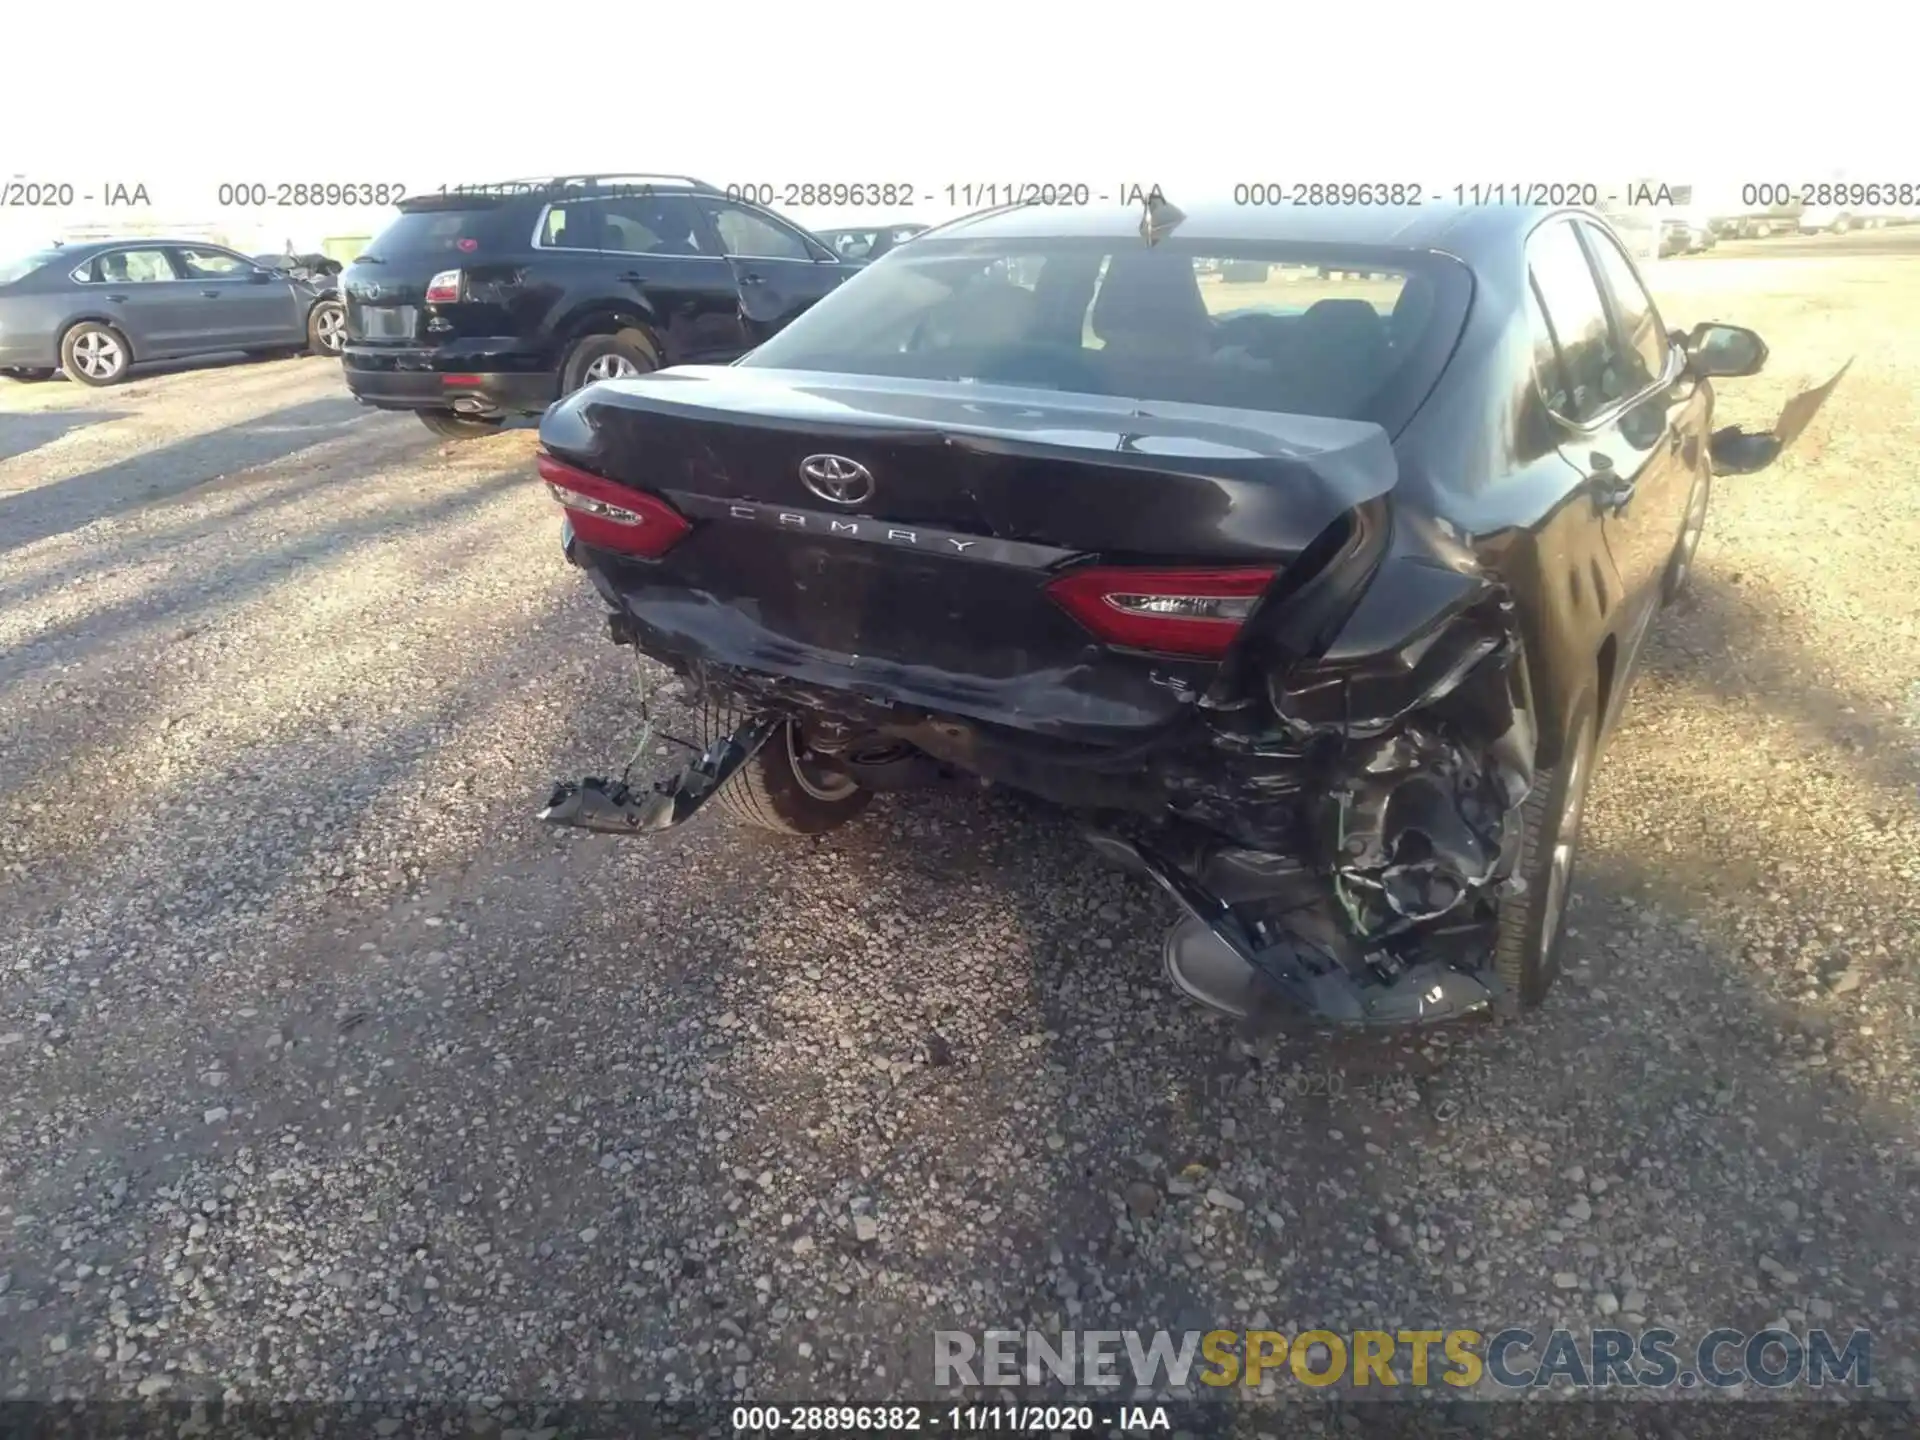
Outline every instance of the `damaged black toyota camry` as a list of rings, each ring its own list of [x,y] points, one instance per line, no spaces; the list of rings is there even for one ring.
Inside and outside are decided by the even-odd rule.
[[[1016,787],[1071,809],[1103,856],[1161,884],[1182,909],[1164,944],[1168,975],[1193,999],[1240,1018],[1287,1009],[1348,1025],[1408,1022],[1537,1004],[1554,978],[1586,787],[1655,612],[1685,588],[1714,475],[1760,470],[1803,428],[1835,382],[1794,401],[1770,434],[1712,428],[1712,378],[1757,373],[1767,350],[1752,331],[1718,323],[1670,333],[1618,238],[1595,214],[1506,208],[1295,210],[1173,206],[1157,196],[1144,214],[1009,207],[946,224],[883,258],[740,362],[596,384],[558,402],[542,422],[540,473],[565,512],[564,548],[609,604],[611,636],[687,676],[705,723],[690,767],[649,787],[596,778],[557,786],[540,817],[605,833],[644,834],[683,822],[709,799],[738,818],[790,834],[819,834],[857,817],[875,792],[963,777]]]

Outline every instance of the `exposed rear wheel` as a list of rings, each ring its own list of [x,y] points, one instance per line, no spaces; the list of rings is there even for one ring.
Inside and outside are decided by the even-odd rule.
[[[789,724],[775,736],[708,802],[737,821],[786,835],[815,835],[838,827],[857,817],[871,801],[872,794],[847,777],[828,771],[810,757],[796,728]],[[750,717],[732,704],[703,701],[700,707],[700,742],[706,747],[733,732]]]
[[[497,433],[505,421],[499,418],[464,416],[449,411],[423,410],[415,412],[423,424],[436,434],[449,439],[463,440],[477,438]]]
[[[1503,898],[1499,909],[1495,969],[1507,989],[1506,1008],[1510,1011],[1539,1005],[1559,972],[1567,907],[1573,884],[1584,804],[1595,758],[1597,727],[1592,691],[1587,691],[1574,704],[1558,764],[1538,773],[1531,793],[1523,803],[1524,843],[1517,874],[1524,882],[1522,893]]]
[[[71,379],[91,387],[103,387],[118,384],[126,378],[131,362],[130,348],[124,336],[111,326],[91,321],[74,325],[61,340],[62,368]]]
[[[658,357],[650,341],[641,331],[629,329],[613,335],[588,335],[576,341],[568,353],[562,372],[562,393],[570,393],[598,381],[627,378],[647,373],[659,368]]]

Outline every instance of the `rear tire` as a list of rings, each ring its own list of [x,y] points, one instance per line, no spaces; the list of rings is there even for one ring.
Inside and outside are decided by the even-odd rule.
[[[119,384],[127,378],[131,362],[131,350],[125,336],[109,325],[88,321],[74,325],[62,338],[60,350],[63,371],[74,381],[96,389]]]
[[[446,439],[465,440],[479,438],[497,433],[504,423],[503,419],[459,415],[449,411],[423,410],[414,413],[429,430]]]
[[[1502,1007],[1510,1014],[1540,1005],[1560,970],[1566,916],[1575,876],[1582,813],[1596,755],[1597,721],[1591,689],[1580,696],[1572,708],[1558,764],[1539,772],[1522,809],[1525,839],[1516,874],[1526,882],[1523,892],[1500,900],[1494,969],[1506,988]]]
[[[809,766],[791,724],[778,733],[712,797],[710,804],[737,821],[786,836],[818,835],[850,822],[868,807],[873,794],[844,777],[826,775]],[[700,741],[706,747],[736,731],[751,716],[731,703],[703,701],[699,707]]]
[[[588,335],[575,342],[569,351],[562,369],[562,394],[569,394],[597,380],[623,378],[648,373],[659,368],[658,354],[648,337],[639,330],[629,329],[613,335]]]
[[[307,325],[308,347],[313,355],[338,359],[344,348],[346,333],[344,306],[338,300],[324,300],[315,304],[309,313]]]

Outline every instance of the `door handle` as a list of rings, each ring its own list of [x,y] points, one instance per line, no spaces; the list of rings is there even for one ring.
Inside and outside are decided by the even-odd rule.
[[[200,292],[204,298],[220,298],[223,292],[216,289],[208,289]]]
[[[764,277],[757,273],[749,272],[740,276],[740,282],[744,285],[759,285],[765,283]]]
[[[645,278],[640,272],[629,270],[614,277],[619,281],[625,283],[642,283]]]
[[[110,294],[105,297],[110,303],[124,303],[128,297],[124,294]]]
[[[1617,513],[1624,510],[1634,494],[1636,486],[1635,481],[1617,471],[1610,457],[1602,452],[1595,452],[1590,455],[1591,472],[1589,482],[1594,501],[1603,510]]]

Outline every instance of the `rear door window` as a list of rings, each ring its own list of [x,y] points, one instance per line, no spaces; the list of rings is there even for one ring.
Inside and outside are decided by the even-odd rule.
[[[763,214],[738,205],[715,201],[706,203],[709,214],[728,255],[740,258],[811,260],[814,254],[799,233]]]
[[[1535,289],[1559,351],[1563,381],[1554,412],[1576,423],[1585,423],[1632,396],[1645,385],[1639,378],[1640,361],[1617,346],[1599,285],[1570,219],[1551,220],[1535,231],[1528,241],[1527,255]]]
[[[681,194],[619,196],[596,203],[601,249],[624,254],[696,256],[706,253],[701,241],[699,216],[691,200]]]
[[[1649,386],[1665,372],[1669,343],[1656,306],[1618,244],[1608,234],[1597,227],[1583,222],[1580,227],[1613,303],[1620,330],[1619,343],[1629,357],[1637,362],[1640,389]]]
[[[1568,383],[1564,371],[1559,344],[1539,298],[1537,287],[1529,282],[1527,293],[1527,306],[1533,349],[1535,371],[1541,393],[1549,409],[1556,414],[1572,418],[1574,408]]]
[[[108,252],[95,258],[86,272],[90,280],[114,284],[170,282],[178,278],[164,251],[157,249],[131,249]]]
[[[542,249],[599,250],[602,241],[601,220],[602,206],[600,202],[577,201],[548,205],[542,213],[536,243]]]

